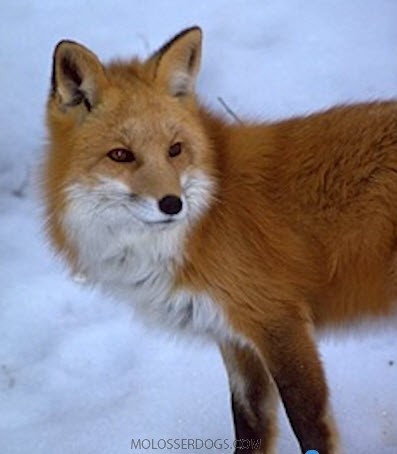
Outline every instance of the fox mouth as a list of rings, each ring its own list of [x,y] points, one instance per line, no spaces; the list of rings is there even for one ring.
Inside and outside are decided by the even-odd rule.
[[[168,225],[176,223],[179,219],[169,218],[167,219],[155,221],[145,221],[145,224],[150,225]]]
[[[159,221],[159,223],[164,224],[169,224],[177,221],[174,219],[165,219],[167,220]]]

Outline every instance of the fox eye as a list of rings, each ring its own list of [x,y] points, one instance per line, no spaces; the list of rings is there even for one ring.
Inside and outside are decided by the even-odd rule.
[[[131,162],[135,161],[135,157],[133,153],[126,149],[119,148],[111,150],[107,154],[107,156],[114,161],[117,162],[123,163],[127,162]]]
[[[179,142],[177,142],[170,146],[170,147],[168,151],[169,156],[172,158],[177,156],[181,154],[182,150],[182,144]]]

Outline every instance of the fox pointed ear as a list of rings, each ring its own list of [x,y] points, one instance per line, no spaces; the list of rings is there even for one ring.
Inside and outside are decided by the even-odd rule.
[[[193,27],[183,31],[170,40],[153,55],[150,61],[154,66],[154,75],[155,81],[163,86],[172,96],[181,97],[194,93],[196,79],[200,66],[201,54],[202,32],[199,27]]]
[[[101,92],[107,81],[104,69],[96,55],[80,44],[70,41],[63,41],[58,43],[54,51],[53,58],[53,65],[51,82],[52,84],[52,95],[62,111],[75,106],[82,105],[89,111],[99,102],[100,98]]]

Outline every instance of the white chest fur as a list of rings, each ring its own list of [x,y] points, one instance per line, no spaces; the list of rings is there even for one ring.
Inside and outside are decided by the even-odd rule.
[[[131,248],[124,250],[122,255],[106,261],[101,271],[102,278],[101,283],[105,290],[133,304],[134,308],[147,324],[165,328],[174,331],[183,331],[190,334],[210,335],[216,337],[223,337],[227,331],[225,317],[220,307],[204,292],[198,293],[174,288],[174,280],[176,269],[178,265],[174,259],[164,259],[150,260],[141,250],[135,251]],[[114,278],[115,274],[124,277],[122,281]]]
[[[186,227],[182,224],[171,229],[166,229],[153,232],[137,232],[134,227],[128,228],[126,222],[109,222],[108,216],[105,222],[99,215],[92,216],[92,211],[72,200],[64,218],[64,224],[67,235],[78,251],[78,269],[91,281],[98,284],[107,292],[130,303],[146,323],[170,329],[189,333],[209,335],[218,339],[229,336],[229,329],[222,308],[204,292],[194,293],[185,289],[174,289],[176,269],[183,264],[183,249]]]

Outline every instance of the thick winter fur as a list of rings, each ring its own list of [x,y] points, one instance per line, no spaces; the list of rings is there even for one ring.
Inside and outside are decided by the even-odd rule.
[[[276,430],[276,398],[279,394],[303,452],[314,448],[322,454],[339,453],[337,434],[332,420],[325,377],[314,339],[315,332],[390,317],[396,312],[397,140],[397,102],[391,101],[336,107],[321,113],[274,123],[250,124],[229,124],[200,105],[193,90],[200,63],[201,31],[196,26],[179,34],[146,61],[114,62],[104,67],[93,53],[75,42],[63,41],[55,49],[52,88],[48,103],[49,146],[43,174],[49,233],[57,250],[67,258],[74,270],[130,302],[148,322],[167,326],[172,329],[212,336],[220,345],[230,379],[236,436],[262,439],[260,453],[273,453]],[[175,214],[163,213],[158,202],[168,195],[182,203],[182,209]],[[115,148],[134,153],[134,160],[115,162],[107,153]],[[170,147],[181,143],[181,154],[171,155]]]

